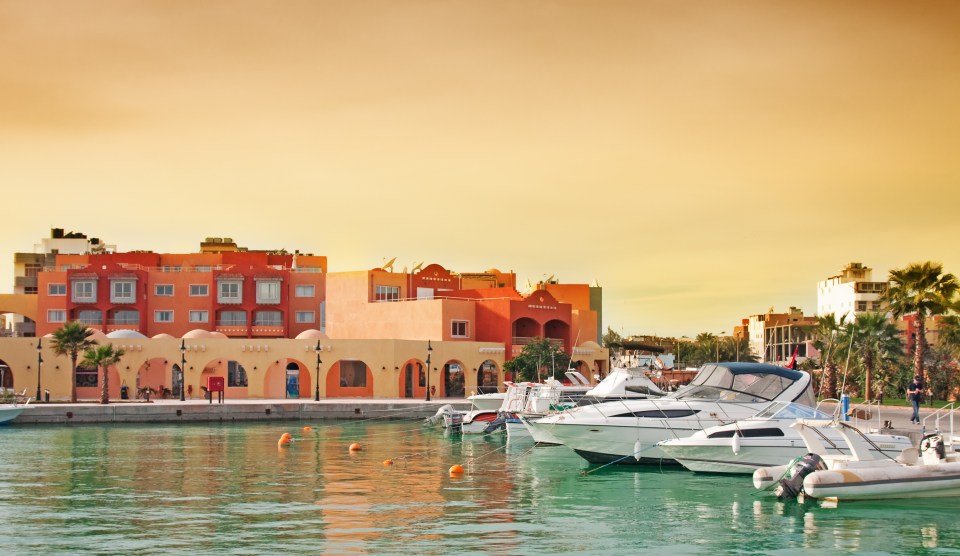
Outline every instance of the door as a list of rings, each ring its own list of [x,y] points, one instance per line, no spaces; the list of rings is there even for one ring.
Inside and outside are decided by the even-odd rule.
[[[300,397],[299,384],[299,377],[300,371],[299,366],[295,363],[288,363],[286,371],[286,399],[297,399]]]

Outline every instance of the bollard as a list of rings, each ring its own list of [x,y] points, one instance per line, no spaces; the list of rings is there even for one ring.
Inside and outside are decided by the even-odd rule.
[[[848,394],[842,394],[841,399],[841,410],[843,417],[843,421],[849,421],[850,419],[849,413],[850,405],[850,398]]]
[[[45,402],[48,403],[49,403],[50,399],[50,392],[47,388],[45,391]]]

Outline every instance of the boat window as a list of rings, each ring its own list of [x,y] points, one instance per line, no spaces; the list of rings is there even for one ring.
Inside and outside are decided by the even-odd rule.
[[[733,429],[729,429],[727,430],[723,430],[712,433],[708,435],[708,438],[729,438],[733,437],[733,436],[736,431]]]
[[[793,384],[795,380],[773,374],[741,374],[736,376],[733,382],[733,389],[742,392],[748,393],[764,399],[774,399]]]
[[[658,393],[653,391],[649,387],[645,386],[628,386],[624,388],[627,391],[641,394],[652,395],[658,395]]]
[[[696,410],[684,409],[668,410],[650,410],[622,413],[613,417],[630,417],[653,418],[676,418],[692,416],[699,412]]]
[[[730,429],[718,431],[708,435],[708,438],[730,438],[734,436],[734,433],[738,433],[739,436],[747,438],[764,437],[781,437],[786,436],[781,428],[769,427],[771,428],[743,429]]]

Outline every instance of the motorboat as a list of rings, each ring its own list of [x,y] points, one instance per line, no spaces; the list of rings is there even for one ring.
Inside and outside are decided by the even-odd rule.
[[[844,500],[872,500],[898,498],[922,498],[960,495],[960,454],[947,449],[944,437],[938,433],[927,435],[920,441],[919,446],[905,449],[895,458],[872,450],[868,439],[855,428],[840,420],[799,420],[792,425],[803,439],[808,453],[783,465],[757,469],[753,474],[753,485],[760,490],[771,490],[780,499],[809,498],[833,502]],[[843,454],[830,454],[822,440],[824,428],[833,429],[842,436],[849,450]]]
[[[626,399],[578,407],[527,423],[533,430],[546,429],[562,443],[591,463],[677,463],[663,452],[657,444],[663,440],[686,437],[698,431],[750,417],[773,401],[788,401],[813,407],[814,401],[810,375],[805,372],[767,364],[742,362],[704,364],[687,387],[657,399]]]
[[[536,383],[524,382],[518,383],[506,382],[507,387],[502,400],[496,408],[478,407],[475,402],[470,411],[459,411],[449,404],[442,405],[435,415],[426,419],[426,424],[433,424],[442,423],[445,428],[452,432],[467,434],[473,434],[490,433],[504,430],[508,418],[515,418],[514,412],[525,405],[527,396]]]
[[[731,474],[751,474],[758,468],[778,465],[789,458],[802,457],[808,451],[800,434],[791,425],[799,419],[829,420],[833,416],[808,406],[776,400],[752,417],[729,424],[712,427],[683,438],[670,439],[660,442],[659,447],[666,457],[675,460],[691,471],[706,473]],[[897,457],[903,450],[913,446],[913,442],[906,436],[876,433],[862,433],[869,449],[876,456]],[[827,454],[848,454],[849,450],[841,435],[833,429],[816,430]]]
[[[491,392],[493,393],[475,394],[467,397],[474,409],[481,410],[498,410],[501,406],[506,396],[506,392]]]
[[[4,397],[13,399],[11,402],[5,403],[0,403],[0,425],[7,424],[17,418],[24,410],[28,408],[31,398],[25,398],[24,402],[18,401],[18,397],[23,397],[23,393],[19,396],[15,395],[10,392],[4,391]]]
[[[508,434],[522,435],[524,431],[539,446],[558,445],[562,443],[551,432],[552,428],[528,426],[529,422],[539,420],[557,412],[566,410],[576,406],[589,405],[608,401],[628,399],[642,399],[662,397],[666,394],[648,377],[645,366],[615,367],[599,384],[581,392],[572,388],[566,391],[549,391],[538,394],[531,394],[531,403],[517,414],[518,424],[508,424]]]
[[[566,372],[570,384],[565,384],[549,377],[544,383],[531,385],[528,391],[521,398],[523,402],[521,408],[503,408],[508,438],[512,440],[531,438],[531,433],[522,420],[526,418],[540,418],[554,412],[577,406],[580,401],[593,387],[585,377],[577,372]]]

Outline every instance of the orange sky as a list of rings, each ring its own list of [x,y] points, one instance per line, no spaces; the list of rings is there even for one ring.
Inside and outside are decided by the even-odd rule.
[[[521,283],[554,274],[561,282],[599,282],[604,289],[604,323],[623,333],[682,334],[728,331],[741,317],[794,305],[815,313],[816,283],[854,260],[875,268],[877,279],[910,262],[933,259],[960,274],[960,191],[960,2],[580,1],[200,1],[196,2],[0,0],[0,174],[6,218],[0,245],[0,292],[12,291],[12,252],[27,251],[54,226],[86,232],[128,249],[192,252],[204,236],[229,236],[252,248],[295,248],[329,256],[332,271],[374,267],[395,256],[398,268],[426,259],[463,272],[495,267],[516,272]]]

